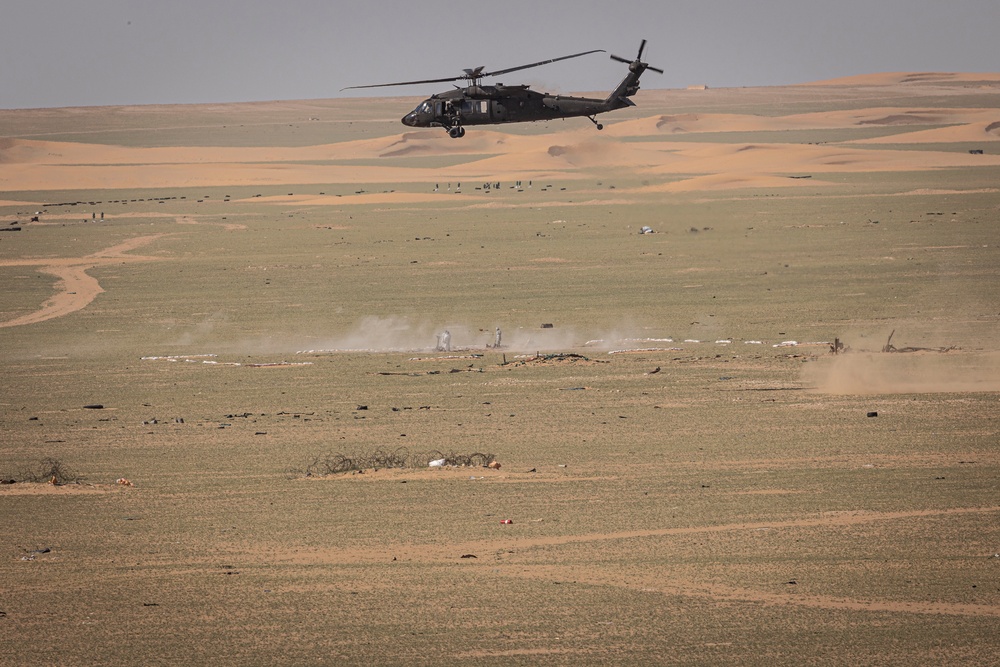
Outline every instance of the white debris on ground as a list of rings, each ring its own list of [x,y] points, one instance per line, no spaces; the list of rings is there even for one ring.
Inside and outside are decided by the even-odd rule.
[[[247,367],[255,368],[268,367],[302,366],[309,365],[313,365],[313,362],[289,362],[285,361],[275,362],[244,363],[240,362],[225,362],[217,361],[213,358],[219,356],[216,354],[198,354],[194,355],[145,356],[140,360],[149,361],[156,361],[181,362],[220,366]]]
[[[595,347],[615,345],[623,346],[609,351],[608,354],[617,354],[631,352],[682,351],[683,347],[659,347],[654,345],[660,343],[674,343],[676,339],[669,337],[651,337],[647,338],[636,338],[590,339],[583,343],[581,347]],[[469,354],[459,355],[416,357],[410,358],[409,361],[436,361],[444,359],[482,359],[482,354],[471,352],[470,348],[464,348]],[[348,352],[357,353],[379,353],[387,350],[361,349],[317,349],[299,351],[295,354],[332,354]],[[827,347],[831,345],[829,341],[800,342],[793,339],[770,344],[774,348],[815,346],[816,347]],[[723,346],[736,344],[737,340],[731,337],[712,341],[689,338],[680,342],[687,345],[713,344]],[[175,361],[182,360],[186,361],[198,357],[215,355],[179,355],[174,357],[144,357],[144,359],[167,359]],[[745,345],[764,345],[769,343],[763,340],[749,339],[741,341]],[[536,355],[526,354],[513,357],[515,358],[530,358]],[[633,343],[637,347],[630,347]]]
[[[830,342],[821,341],[813,342],[806,342],[802,343],[795,341],[785,341],[771,346],[775,348],[786,347],[820,346],[825,347],[831,346]]]
[[[213,354],[196,354],[192,355],[181,355],[159,356],[145,356],[141,357],[141,360],[163,360],[175,362],[178,361],[189,361],[197,359],[217,357],[219,355]]]

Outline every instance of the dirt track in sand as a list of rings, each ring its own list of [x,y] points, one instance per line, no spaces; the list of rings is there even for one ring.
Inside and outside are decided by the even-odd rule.
[[[914,614],[935,614],[955,616],[1000,617],[1000,608],[990,605],[936,602],[870,600],[811,594],[780,593],[708,582],[674,579],[667,581],[662,578],[648,579],[630,576],[610,577],[606,574],[596,577],[586,568],[550,566],[535,567],[527,566],[521,571],[507,576],[531,579],[544,579],[571,580],[579,583],[604,586],[611,586],[650,593],[691,598],[702,598],[725,602],[753,602],[771,606],[784,605],[819,609]],[[794,591],[795,584],[789,582],[784,585]]]
[[[40,272],[56,276],[59,280],[56,285],[57,292],[34,312],[0,323],[0,328],[33,324],[69,314],[85,307],[104,291],[97,279],[85,273],[88,269],[123,262],[152,261],[157,258],[125,254],[158,239],[165,234],[156,234],[137,237],[87,256],[78,258],[0,260],[0,266],[38,266]]]
[[[820,516],[781,521],[752,522],[706,526],[679,527],[645,530],[558,536],[541,538],[521,537],[503,541],[506,547],[513,548],[527,548],[565,545],[606,541],[742,531],[788,528],[792,529],[849,526],[881,521],[967,514],[987,514],[1000,512],[1000,507],[972,507],[935,510],[920,510],[889,512],[830,512]],[[299,563],[362,562],[370,558],[375,559],[384,557],[384,551],[377,552],[325,550],[308,552],[298,552],[290,561]],[[470,551],[486,546],[481,543],[469,543],[435,548],[416,548],[406,557],[419,560],[429,557],[445,556],[460,551]]]
[[[704,581],[642,577],[633,573],[616,575],[604,572],[598,577],[586,566],[564,565],[524,565],[505,572],[504,576],[530,579],[563,580],[602,586],[612,586],[651,593],[732,602],[753,602],[768,605],[787,605],[822,609],[917,614],[939,614],[956,616],[1000,617],[1000,608],[990,605],[941,602],[865,599],[813,594],[781,593]],[[746,531],[854,526],[874,522],[972,514],[992,514],[1000,511],[1000,506],[885,512],[829,512],[819,516],[783,521],[772,521],[585,534],[538,538],[518,537],[500,541],[504,549],[525,549],[607,541]],[[396,551],[404,561],[433,561],[452,558],[457,554],[498,550],[497,540],[433,547],[414,547],[410,550]],[[385,558],[385,551],[372,552],[353,550],[316,550],[286,556],[287,561],[302,564],[361,563]]]

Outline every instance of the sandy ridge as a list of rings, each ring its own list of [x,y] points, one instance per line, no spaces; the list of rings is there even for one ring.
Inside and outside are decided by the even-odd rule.
[[[33,324],[69,314],[85,307],[104,291],[97,280],[85,272],[89,269],[120,262],[151,261],[158,258],[128,255],[124,254],[152,242],[166,234],[155,234],[134,238],[84,257],[78,258],[0,260],[0,266],[39,266],[38,271],[56,276],[59,280],[56,285],[57,292],[37,310],[31,313],[0,323],[0,328]]]
[[[584,170],[626,168],[662,181],[641,190],[650,193],[729,189],[819,186],[821,179],[795,180],[788,175],[915,170],[1000,165],[1000,156],[936,150],[892,150],[875,146],[901,144],[1000,142],[1000,111],[994,108],[922,108],[875,106],[866,108],[770,116],[751,114],[703,113],[658,114],[609,124],[600,135],[588,127],[557,130],[536,135],[512,135],[481,128],[460,141],[451,141],[435,130],[409,131],[382,137],[298,147],[136,147],[31,139],[0,138],[0,190],[99,189],[357,183],[435,183],[443,181],[579,179]],[[682,135],[885,128],[888,135],[826,143],[762,143],[681,141]],[[439,169],[400,161],[399,157],[465,157],[468,161]],[[312,199],[303,205],[329,205],[345,201],[330,197]],[[679,176],[684,180],[663,183]]]

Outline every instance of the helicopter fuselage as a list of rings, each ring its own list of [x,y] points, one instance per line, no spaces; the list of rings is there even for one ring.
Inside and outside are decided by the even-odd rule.
[[[508,86],[498,84],[487,86],[471,86],[435,95],[423,101],[402,119],[403,124],[412,127],[436,127],[453,128],[468,125],[480,125],[539,121],[570,117],[592,117],[597,114],[627,105],[612,106],[611,100],[606,100],[547,94],[530,90],[527,85]]]

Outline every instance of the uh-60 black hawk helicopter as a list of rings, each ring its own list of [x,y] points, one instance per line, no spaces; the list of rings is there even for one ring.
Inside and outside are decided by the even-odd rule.
[[[663,70],[649,65],[641,60],[646,43],[643,38],[636,58],[632,61],[612,54],[611,59],[628,64],[629,73],[605,100],[549,94],[530,90],[528,85],[482,85],[483,79],[603,51],[594,50],[486,73],[484,66],[464,70],[465,74],[455,77],[348,87],[341,90],[450,82],[464,80],[469,82],[467,86],[431,96],[402,118],[402,124],[412,127],[443,127],[453,139],[465,136],[465,126],[538,121],[572,117],[588,117],[600,131],[604,127],[596,119],[596,115],[635,105],[629,98],[639,90],[639,78],[648,69],[662,74]]]

